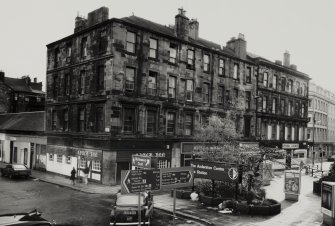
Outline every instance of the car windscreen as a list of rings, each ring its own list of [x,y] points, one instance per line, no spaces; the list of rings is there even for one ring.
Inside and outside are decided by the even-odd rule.
[[[26,170],[27,168],[23,165],[13,165],[13,168],[16,170]]]
[[[138,196],[132,195],[123,195],[119,197],[118,197],[116,202],[116,206],[131,206],[138,205]],[[145,204],[144,203],[144,198],[145,197],[141,196],[141,205]]]

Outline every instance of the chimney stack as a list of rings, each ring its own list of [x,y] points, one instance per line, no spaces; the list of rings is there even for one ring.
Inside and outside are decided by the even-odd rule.
[[[37,83],[37,77],[34,77],[34,83]]]
[[[227,48],[228,48],[234,51],[236,56],[244,60],[246,60],[247,52],[247,44],[246,42],[243,34],[239,33],[238,37],[237,39],[233,37],[231,40],[226,43]]]
[[[0,72],[0,81],[4,82],[5,74],[5,72],[1,71]]]
[[[285,51],[284,56],[283,63],[285,67],[290,67],[290,55],[288,51]]]
[[[195,19],[191,19],[190,23],[189,24],[189,37],[190,37],[195,40],[197,40],[199,36],[199,22]]]
[[[75,19],[75,26],[74,33],[78,32],[86,28],[87,20],[85,18],[78,16]]]
[[[185,39],[183,40],[188,40],[189,30],[189,20],[186,16],[185,14],[186,12],[183,8],[179,8],[178,10],[178,14],[175,17],[175,32],[178,38]]]
[[[88,27],[89,27],[102,22],[108,20],[109,14],[109,9],[106,7],[102,7],[100,8],[95,10],[89,13],[88,12],[87,23]]]

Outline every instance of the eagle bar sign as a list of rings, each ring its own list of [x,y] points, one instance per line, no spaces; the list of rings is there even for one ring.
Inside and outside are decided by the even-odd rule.
[[[193,160],[192,162],[191,160],[191,165],[194,169],[194,177],[215,180],[231,182],[238,182],[238,170],[236,165],[234,164],[225,163],[209,162],[205,161]]]

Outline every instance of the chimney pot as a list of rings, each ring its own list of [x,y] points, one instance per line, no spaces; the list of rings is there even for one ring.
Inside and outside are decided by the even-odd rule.
[[[285,67],[290,67],[290,55],[288,51],[285,51],[284,56],[283,62]]]
[[[37,83],[37,77],[34,77],[34,83]]]

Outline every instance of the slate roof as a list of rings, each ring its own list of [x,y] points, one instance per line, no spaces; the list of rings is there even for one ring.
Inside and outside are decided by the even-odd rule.
[[[15,78],[5,77],[4,80],[5,84],[6,84],[15,91],[26,92],[31,92],[31,90],[29,86],[27,84],[25,80],[26,79],[19,79]]]
[[[140,27],[150,30],[157,33],[163,34],[170,37],[177,38],[173,28],[153,22],[143,18],[135,16],[128,16],[130,17],[125,17],[120,19],[120,20],[134,25]],[[221,46],[222,45],[207,40],[199,37],[196,41],[195,39],[189,38],[189,42],[196,45],[211,49],[218,50],[225,53],[230,55],[234,55],[234,52],[231,50]]]
[[[33,132],[44,132],[45,130],[45,112],[43,111],[38,111],[36,112],[24,112],[18,113],[0,114],[0,131],[14,131]]]

